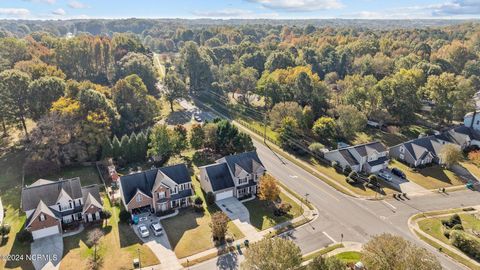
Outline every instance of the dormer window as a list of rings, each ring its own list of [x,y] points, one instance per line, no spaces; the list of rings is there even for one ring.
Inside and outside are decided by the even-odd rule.
[[[69,204],[70,208],[73,208],[72,201],[73,200],[69,200]]]
[[[401,146],[399,150],[400,150],[400,153],[404,153],[404,149],[405,151],[404,146]]]
[[[60,211],[62,211],[62,208],[60,203],[57,203],[59,210]]]
[[[40,214],[40,221],[45,221],[45,219],[46,219],[44,214]]]

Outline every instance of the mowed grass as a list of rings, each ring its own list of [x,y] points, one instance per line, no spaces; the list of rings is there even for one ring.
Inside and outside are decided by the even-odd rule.
[[[4,208],[6,209],[4,223],[11,226],[11,231],[8,236],[0,244],[0,254],[3,255],[12,254],[25,255],[30,254],[30,243],[21,243],[15,239],[16,234],[23,228],[26,218],[23,212],[19,209],[20,205],[21,183],[21,172],[25,157],[24,151],[20,150],[14,150],[0,157],[0,194]],[[8,261],[0,260],[0,269],[33,269],[33,265],[28,260],[14,261]]]
[[[112,207],[106,197],[103,200],[105,209],[111,211],[112,216],[107,223],[99,224],[93,227],[87,228],[80,234],[73,236],[64,238],[64,256],[60,265],[60,269],[89,269],[86,261],[93,256],[94,247],[87,245],[88,232],[94,228],[101,228],[105,235],[103,236],[97,249],[97,253],[102,261],[102,265],[101,269],[131,269],[133,259],[138,257],[138,249],[140,253],[141,262],[144,267],[159,264],[158,260],[150,248],[143,244],[130,226],[119,222],[118,215],[120,211],[120,207]]]
[[[406,175],[407,179],[414,182],[427,189],[435,189],[452,186],[463,185],[464,181],[457,175],[451,171],[444,168],[438,165],[435,165],[414,171],[406,165],[396,160],[392,160],[389,167],[394,167],[398,168],[403,171]]]
[[[447,244],[454,248],[451,244],[449,239],[443,234],[444,230],[441,222],[450,218],[450,216],[446,216],[444,217],[434,217],[421,220],[418,223],[420,229],[426,233],[439,240],[446,244]],[[462,220],[462,224],[465,232],[469,232],[473,230],[478,232],[480,229],[480,220],[472,214],[464,213],[459,213],[460,219]]]
[[[250,201],[245,202],[244,204],[247,208],[249,210],[251,223],[257,230],[261,231],[272,227],[278,224],[288,221],[297,217],[303,214],[303,210],[301,206],[295,202],[285,194],[281,192],[280,197],[282,203],[287,203],[292,206],[291,210],[284,216],[274,216],[274,206],[270,203],[262,201],[257,198]]]
[[[336,255],[334,256],[339,259],[343,262],[347,264],[351,263],[355,263],[361,261],[361,255],[363,255],[359,252],[353,251],[349,251],[347,252],[343,252]]]
[[[162,220],[162,224],[167,235],[170,243],[175,253],[178,258],[183,258],[215,247],[215,244],[212,238],[211,230],[209,225],[211,220],[211,214],[221,210],[215,205],[209,206],[207,207],[203,193],[201,189],[199,181],[194,177],[192,177],[192,184],[196,194],[202,198],[205,212],[199,214],[192,209],[182,209],[177,216]],[[231,222],[229,222],[228,235],[236,239],[240,239],[244,237],[243,233]]]
[[[101,180],[96,167],[92,165],[93,166],[74,166],[62,168],[58,173],[51,173],[41,177],[35,176],[31,176],[25,177],[25,184],[28,185],[34,182],[40,178],[55,181],[61,178],[68,179],[76,177],[80,177],[81,184],[84,186],[94,184],[102,184]]]

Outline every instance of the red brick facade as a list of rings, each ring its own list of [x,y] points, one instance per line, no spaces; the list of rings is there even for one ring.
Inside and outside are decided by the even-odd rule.
[[[138,192],[135,195],[127,205],[127,209],[130,211],[133,209],[142,207],[147,206],[149,206],[153,208],[152,199],[146,195],[140,192]],[[137,201],[137,196],[139,196],[142,198],[141,201]]]
[[[39,214],[35,219],[31,221],[30,225],[28,228],[29,231],[34,231],[50,227],[57,225],[58,226],[60,231],[61,231],[61,224],[59,220],[49,215],[43,214],[45,218],[42,222],[40,219],[40,218],[42,214]]]

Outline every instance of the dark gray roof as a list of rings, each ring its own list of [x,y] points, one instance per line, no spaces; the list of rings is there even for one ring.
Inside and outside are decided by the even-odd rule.
[[[370,166],[374,166],[382,164],[389,160],[387,156],[382,156],[384,157],[381,157],[376,160],[368,162],[368,163]]]
[[[470,128],[463,125],[451,129],[447,131],[442,134],[443,137],[447,138],[448,141],[461,145],[465,145],[468,143],[467,140],[469,138],[472,140],[480,140],[480,133],[477,131],[471,128]]]
[[[23,187],[21,196],[22,210],[25,211],[36,209],[40,201],[42,201],[48,206],[56,204],[57,200],[62,189],[73,199],[82,198],[83,195],[80,180],[77,176],[76,178],[69,179],[49,182],[47,181],[43,181],[34,183],[34,185]]]
[[[88,185],[90,186],[82,187],[83,200],[84,206],[84,211],[86,206],[87,208],[88,206],[88,204],[92,204],[92,202],[95,206],[98,203],[97,207],[101,207],[103,203],[101,198],[98,185]],[[90,197],[89,199],[89,194],[93,197],[95,201],[92,201]]]
[[[166,175],[178,184],[181,184],[191,182],[191,179],[187,168],[185,164],[180,164],[158,169],[152,169],[120,177],[120,181],[122,189],[124,200],[128,203],[136,193],[137,189],[147,195],[151,197],[152,195],[152,189],[155,183],[156,178],[158,170],[162,171]]]
[[[226,156],[224,158],[225,160],[228,165],[228,167],[233,175],[237,175],[236,165],[240,166],[243,169],[248,173],[251,173],[256,169],[254,161],[264,167],[257,154],[255,150],[250,152],[246,152],[238,154]]]
[[[157,169],[161,171],[176,183],[181,184],[191,182],[191,180],[189,172],[186,165],[184,164],[179,164],[171,166],[165,167],[164,167]]]
[[[226,163],[217,163],[219,164],[215,164],[209,165],[204,167],[211,184],[213,191],[219,191],[225,189],[234,187],[234,183]]]
[[[387,149],[382,143],[378,141],[373,141],[375,142],[371,142],[364,144],[358,145],[353,147],[360,155],[360,156],[364,157],[369,155],[373,153],[373,151],[375,151],[379,153],[387,151]]]
[[[354,166],[359,164],[355,158],[350,152],[348,149],[345,148],[343,149],[338,150],[339,152],[349,164],[350,166]]]
[[[180,191],[176,194],[172,194],[171,196],[171,200],[174,200],[186,197],[189,197],[193,195],[192,191],[191,189],[188,189]]]

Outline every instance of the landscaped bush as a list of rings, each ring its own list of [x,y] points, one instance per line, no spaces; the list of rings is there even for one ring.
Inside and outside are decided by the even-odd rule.
[[[446,238],[450,238],[450,235],[451,231],[447,229],[448,230],[444,230],[443,234]]]
[[[347,183],[351,185],[355,184],[357,182],[355,180],[349,177],[347,177],[346,180]]]
[[[450,229],[452,229],[455,225],[460,224],[462,223],[460,218],[458,214],[454,214],[447,220],[442,220],[442,224],[446,227]]]
[[[204,211],[203,204],[203,199],[201,197],[197,196],[194,199],[194,210],[197,212],[202,212]]]
[[[352,170],[352,169],[351,167],[347,165],[344,169],[343,173],[345,174],[343,175],[349,176],[351,174]]]
[[[453,230],[464,230],[463,225],[461,224],[457,224],[453,226],[452,229]]]
[[[278,216],[282,216],[285,215],[291,210],[292,206],[291,204],[287,203],[281,203],[274,212],[274,215]]]
[[[23,230],[16,234],[16,239],[22,243],[29,243],[33,242],[33,238],[32,233],[26,230]]]
[[[130,222],[131,218],[131,214],[127,211],[126,210],[122,210],[119,214],[119,218],[121,222],[126,223]]]
[[[456,230],[451,232],[450,237],[452,245],[463,251],[463,252],[476,260],[480,260],[480,241],[466,234],[465,232]]]
[[[209,205],[211,205],[215,203],[215,194],[212,192],[208,192],[206,195],[206,203]]]

